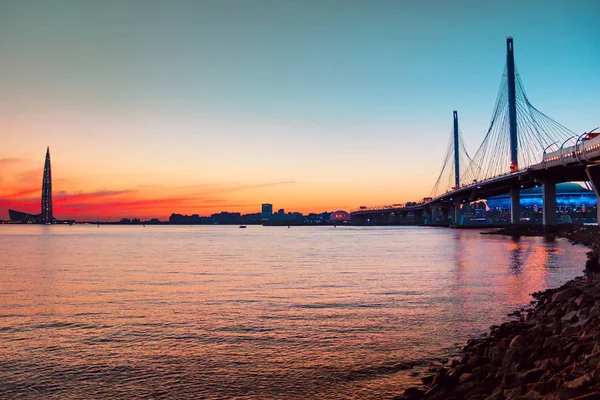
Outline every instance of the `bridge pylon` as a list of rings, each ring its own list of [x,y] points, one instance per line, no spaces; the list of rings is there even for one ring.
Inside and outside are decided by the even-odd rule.
[[[449,139],[443,164],[437,180],[430,194],[430,197],[436,197],[445,193],[449,190],[455,190],[461,187],[462,176],[471,158],[467,152],[459,129],[458,110],[453,110],[453,127]]]
[[[454,149],[455,185],[456,189],[460,187],[460,156],[459,158],[460,152],[459,134],[458,123],[458,113],[455,109],[453,112],[453,127]]]
[[[510,143],[510,173],[518,171],[518,130],[517,121],[516,98],[516,82],[515,73],[514,50],[513,37],[507,37],[507,73],[508,95],[508,111],[509,121]],[[511,188],[510,196],[511,204],[511,223],[516,224],[520,223],[520,187],[517,185]]]
[[[513,37],[507,37],[507,73],[508,95],[509,128],[510,132],[510,155],[511,159],[510,172],[516,172],[518,169],[518,132],[517,119],[516,96],[516,80],[515,73],[514,50]]]

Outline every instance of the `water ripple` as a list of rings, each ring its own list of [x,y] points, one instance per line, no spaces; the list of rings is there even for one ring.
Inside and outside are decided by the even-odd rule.
[[[524,238],[519,241],[456,230],[410,228],[336,229],[324,227],[287,230],[250,226],[244,231],[229,227],[147,227],[141,230],[118,227],[12,226],[0,229],[0,277],[3,312],[0,316],[0,394],[9,399],[112,399],[135,398],[170,399],[190,398],[213,399],[390,399],[412,384],[431,361],[454,353],[460,343],[506,317],[513,308],[529,302],[529,293],[558,284],[580,273],[587,249],[571,246],[563,241],[546,242],[540,238]]]

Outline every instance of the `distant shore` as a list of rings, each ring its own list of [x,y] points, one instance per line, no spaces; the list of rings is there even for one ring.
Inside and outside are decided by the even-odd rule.
[[[154,226],[238,226],[242,225],[251,226],[331,226],[354,226],[354,224],[342,222],[338,223],[328,222],[297,222],[293,221],[289,222],[285,221],[263,222],[236,222],[186,223],[172,223],[167,221],[151,222],[142,221],[138,222],[125,223],[117,221],[90,221],[72,222],[60,222],[52,225],[108,225],[131,226],[143,226],[147,225]],[[27,223],[4,221],[0,221],[0,225],[46,225],[48,224]]]
[[[423,386],[407,388],[397,399],[415,400],[422,399],[507,399],[575,399],[582,400],[600,399],[600,276],[588,284],[584,278],[576,277],[560,287],[533,293],[532,306],[511,313],[515,320],[491,327],[489,332],[480,337],[469,340],[463,348],[459,359],[452,359],[442,365],[431,365],[429,369],[430,374],[422,378]],[[574,244],[581,244],[590,247],[589,256],[600,253],[600,227],[575,225],[546,228],[539,226],[524,225],[507,227],[487,234],[498,234],[514,236],[541,236],[566,238]]]

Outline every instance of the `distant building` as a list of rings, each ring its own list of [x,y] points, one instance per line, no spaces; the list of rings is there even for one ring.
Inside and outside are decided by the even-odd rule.
[[[272,216],[269,220],[264,223],[266,225],[300,225],[305,223],[305,218],[303,214],[299,212],[291,212],[285,213],[284,209],[280,209],[274,214]]]
[[[11,222],[30,223],[40,223],[40,214],[30,214],[9,209],[8,211],[10,220]]]
[[[273,205],[268,203],[263,203],[261,209],[261,213],[263,218],[267,218],[268,219],[273,213]]]
[[[240,213],[221,212],[221,213],[211,215],[211,219],[213,223],[220,224],[238,224],[243,222],[243,219]]]
[[[14,222],[29,223],[40,223],[45,224],[57,222],[53,215],[52,196],[52,190],[51,167],[49,148],[48,146],[45,161],[43,175],[41,206],[41,214],[30,214],[8,209],[10,220]]]
[[[263,214],[261,213],[253,213],[251,214],[246,214],[242,216],[243,220],[243,223],[248,224],[258,224],[262,222],[263,218]]]
[[[306,221],[310,224],[316,224],[327,223],[329,220],[331,213],[327,212],[323,212],[325,213],[311,213],[306,217]]]
[[[583,209],[588,209],[592,206],[597,206],[597,199],[594,192],[575,183],[561,183],[556,185],[556,204],[558,209],[563,211]],[[530,207],[534,210],[538,209],[541,210],[543,204],[541,187],[532,188],[521,191],[520,203],[523,208]],[[486,201],[488,207],[492,210],[501,210],[510,208],[510,195],[505,194],[497,196],[489,197]]]
[[[200,217],[197,213],[190,216],[186,215],[178,214],[173,213],[169,218],[169,224],[187,224],[191,225],[198,224],[206,224],[211,223],[211,219],[208,217]]]
[[[339,210],[332,213],[329,218],[329,221],[335,223],[343,223],[348,222],[352,219],[351,218],[350,214],[348,212],[341,210]]]

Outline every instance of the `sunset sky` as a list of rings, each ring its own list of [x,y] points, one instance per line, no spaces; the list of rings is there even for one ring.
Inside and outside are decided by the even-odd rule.
[[[263,201],[288,211],[317,212],[415,200],[429,194],[439,172],[452,125],[452,110],[459,110],[461,130],[469,151],[474,154],[488,127],[505,62],[505,36],[514,36],[516,62],[529,98],[537,108],[578,134],[600,125],[600,3],[596,1],[434,1],[266,0],[164,1],[152,0],[54,1],[0,0],[0,219],[8,219],[7,208],[39,213],[45,146],[51,149],[55,218],[86,220],[116,220],[122,217],[167,218],[172,213],[208,215],[218,211],[258,212]]]

